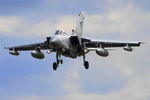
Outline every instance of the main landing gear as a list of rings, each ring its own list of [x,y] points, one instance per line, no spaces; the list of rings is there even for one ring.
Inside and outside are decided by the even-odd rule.
[[[57,69],[59,65],[59,64],[63,64],[63,60],[61,59],[61,55],[57,54],[56,55],[56,62],[53,63],[53,70],[57,70]],[[85,53],[83,56],[83,61],[85,69],[89,69],[89,62],[85,60]]]
[[[89,69],[89,62],[87,61],[85,61],[85,53],[83,56],[83,60],[85,69]]]
[[[62,60],[60,55],[56,54],[56,62],[53,63],[53,70],[57,70],[58,66],[60,65],[58,64],[63,64],[63,60]]]

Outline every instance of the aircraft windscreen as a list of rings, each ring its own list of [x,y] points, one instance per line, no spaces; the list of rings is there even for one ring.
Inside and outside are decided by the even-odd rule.
[[[55,35],[59,35],[64,34],[66,33],[61,30],[56,30]]]
[[[59,30],[56,30],[55,35],[58,35],[59,34]]]

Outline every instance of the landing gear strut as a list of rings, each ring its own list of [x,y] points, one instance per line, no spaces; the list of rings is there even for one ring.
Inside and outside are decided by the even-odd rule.
[[[83,56],[83,60],[85,68],[85,69],[89,69],[89,62],[87,61],[85,61],[85,53]]]
[[[62,60],[60,55],[57,53],[56,54],[56,62],[53,63],[53,70],[57,70],[58,66],[60,65],[58,64],[63,64],[63,60]]]

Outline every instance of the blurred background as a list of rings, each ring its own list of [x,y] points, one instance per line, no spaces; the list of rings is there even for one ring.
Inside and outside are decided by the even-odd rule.
[[[75,100],[79,99],[86,100],[126,100],[150,100],[150,51],[150,39],[150,1],[148,0],[0,0],[0,96],[1,100]],[[84,36],[95,39],[104,40],[114,40],[137,41],[142,41],[146,44],[141,45],[141,47],[134,49],[132,53],[124,51],[122,48],[116,50],[110,51],[110,56],[104,58],[99,56],[94,52],[87,53],[86,58],[90,63],[90,70],[85,70],[83,65],[82,58],[72,59],[64,57],[64,64],[59,67],[57,71],[52,71],[52,64],[55,60],[55,53],[48,54],[44,51],[46,57],[42,60],[34,59],[31,56],[29,51],[21,52],[21,55],[17,57],[9,54],[8,50],[2,49],[6,46],[13,46],[38,42],[45,41],[47,36],[51,36],[55,31],[57,29],[63,29],[70,34],[76,25],[77,15],[80,11],[84,11],[86,15],[84,26]]]

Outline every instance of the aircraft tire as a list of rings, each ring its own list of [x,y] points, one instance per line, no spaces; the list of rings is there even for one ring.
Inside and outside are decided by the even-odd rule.
[[[53,70],[57,70],[57,66],[58,66],[56,62],[54,62],[53,65]]]
[[[63,60],[61,58],[60,63],[63,64]]]
[[[89,69],[89,62],[87,61],[84,62],[85,69]]]

